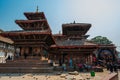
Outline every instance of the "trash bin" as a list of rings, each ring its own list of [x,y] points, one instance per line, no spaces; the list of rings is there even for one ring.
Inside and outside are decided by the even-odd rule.
[[[93,78],[95,76],[95,72],[93,71],[90,72],[90,73]]]

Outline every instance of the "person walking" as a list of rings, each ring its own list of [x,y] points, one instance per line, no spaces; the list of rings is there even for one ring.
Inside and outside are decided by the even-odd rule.
[[[116,62],[114,62],[113,67],[114,72],[117,72],[117,66]]]
[[[106,62],[107,71],[108,70],[110,69],[110,62]]]
[[[65,62],[62,64],[62,66],[64,71],[66,71],[67,70]]]
[[[110,73],[114,72],[113,71],[113,62],[111,60],[109,65]]]

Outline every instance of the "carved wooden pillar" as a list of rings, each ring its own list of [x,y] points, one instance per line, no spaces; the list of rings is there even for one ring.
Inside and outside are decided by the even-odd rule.
[[[92,60],[92,54],[90,54],[90,63],[91,65],[93,61]]]
[[[88,55],[88,62],[90,65],[90,55]]]
[[[85,63],[88,63],[88,56],[85,56]]]

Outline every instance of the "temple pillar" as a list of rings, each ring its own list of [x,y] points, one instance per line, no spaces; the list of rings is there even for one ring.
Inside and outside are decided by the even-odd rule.
[[[92,58],[92,54],[90,54],[90,63],[91,65],[93,61],[92,60],[93,56]]]
[[[91,55],[89,53],[88,58],[88,63],[91,64]]]
[[[22,57],[24,54],[24,48],[23,47],[20,49],[21,53],[20,53]]]

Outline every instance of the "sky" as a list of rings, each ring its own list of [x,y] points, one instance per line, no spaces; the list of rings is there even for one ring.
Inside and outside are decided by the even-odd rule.
[[[36,7],[38,6],[40,12],[44,12],[48,21],[49,24],[52,30],[52,33],[55,34],[62,30],[62,29],[61,25],[65,23],[73,23],[74,21],[77,23],[91,23],[92,25],[91,29],[89,30],[87,34],[90,35],[89,39],[90,39],[96,36],[102,36],[106,37],[110,40],[117,46],[117,50],[120,51],[120,21],[120,0],[0,0],[0,29],[4,30],[5,31],[20,30],[21,28],[13,21],[18,20],[23,20],[27,18],[22,14],[25,12],[34,12],[36,11]]]

